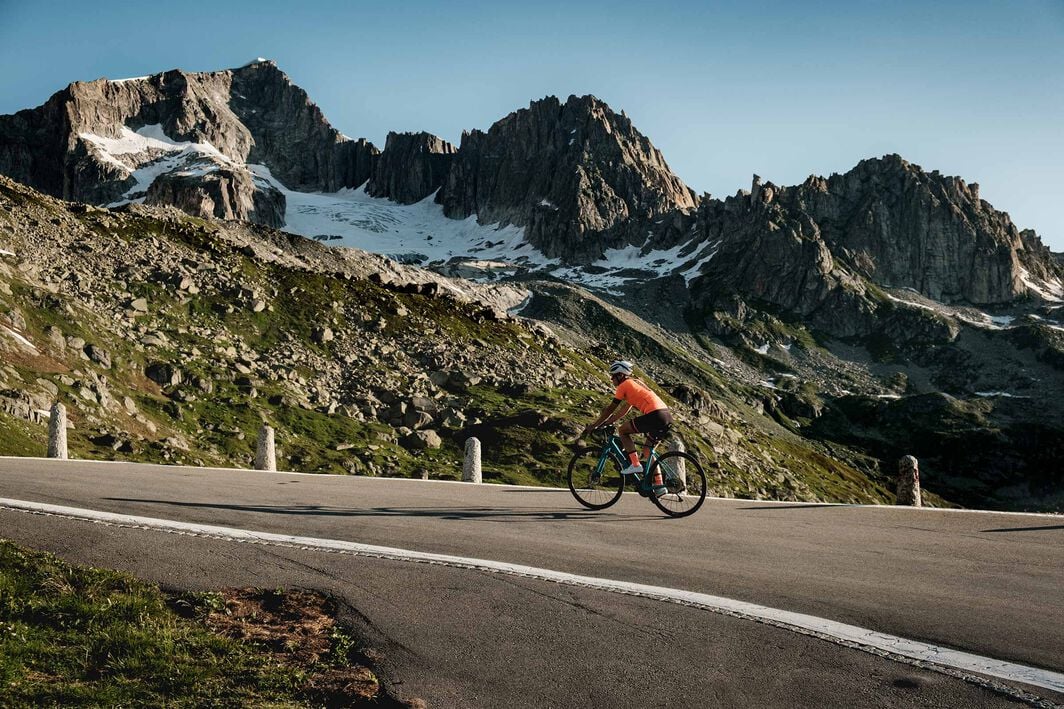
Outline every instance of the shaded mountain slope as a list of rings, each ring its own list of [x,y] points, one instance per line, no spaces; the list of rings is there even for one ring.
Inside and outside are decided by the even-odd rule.
[[[277,427],[282,467],[307,471],[457,477],[465,438],[476,434],[484,440],[485,470],[488,480],[560,484],[571,451],[567,444],[610,396],[599,351],[572,347],[532,320],[514,319],[499,311],[526,296],[522,289],[454,281],[369,254],[337,249],[261,227],[198,220],[175,211],[131,206],[116,211],[60,202],[0,178],[0,351],[0,452],[39,455],[43,449],[44,415],[51,400],[65,402],[75,427],[70,433],[74,455],[215,465],[250,465],[256,428],[265,420]],[[741,395],[717,405],[677,375],[698,366],[688,361],[674,376],[662,369],[663,394],[680,416],[679,435],[708,462],[713,488],[721,494],[772,495],[795,499],[886,500],[890,493],[861,470],[826,456],[818,444],[805,444],[770,422],[755,436],[738,433],[744,428]],[[781,439],[789,457],[767,455]]]

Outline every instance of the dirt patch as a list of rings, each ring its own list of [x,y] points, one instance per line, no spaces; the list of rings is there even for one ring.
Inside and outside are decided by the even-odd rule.
[[[56,359],[49,354],[38,351],[32,353],[12,342],[8,343],[0,339],[0,349],[4,350],[3,357],[5,364],[24,368],[32,371],[39,375],[46,374],[60,374],[70,372],[70,367]],[[0,338],[7,337],[0,333]]]
[[[301,669],[306,672],[305,698],[315,706],[340,707],[357,706],[421,708],[427,706],[420,700],[402,702],[389,695],[381,685],[374,671],[372,651],[365,649],[351,631],[336,621],[339,607],[335,600],[318,592],[299,590],[269,590],[241,588],[198,597],[198,610],[186,601],[176,600],[173,605],[180,613],[200,615],[210,629],[219,635],[255,645],[278,663]]]

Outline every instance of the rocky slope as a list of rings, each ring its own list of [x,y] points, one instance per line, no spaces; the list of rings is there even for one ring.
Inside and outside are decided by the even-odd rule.
[[[482,439],[488,480],[561,484],[573,435],[609,398],[604,361],[618,354],[600,342],[576,347],[535,321],[508,316],[503,310],[528,297],[524,289],[459,282],[362,252],[341,250],[265,228],[190,218],[175,210],[132,206],[111,210],[59,202],[0,177],[0,454],[41,454],[47,406],[57,398],[67,404],[75,428],[69,433],[76,456],[248,466],[252,458],[255,431],[264,419],[277,427],[282,467],[308,471],[457,477],[464,441],[471,434]],[[647,350],[646,366],[681,419],[679,435],[707,461],[715,492],[728,495],[863,501],[891,499],[873,463],[854,451],[832,460],[820,444],[803,440],[749,408],[754,400],[746,388],[725,386],[682,353],[669,367]],[[593,313],[615,312],[608,305],[588,300]]]

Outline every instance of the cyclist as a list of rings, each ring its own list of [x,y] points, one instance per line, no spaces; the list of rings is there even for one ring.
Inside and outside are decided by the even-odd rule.
[[[626,475],[641,472],[643,468],[635,445],[631,437],[631,433],[641,433],[653,438],[662,438],[669,430],[674,419],[666,404],[644,383],[633,377],[633,363],[623,360],[618,360],[611,363],[609,370],[611,381],[616,388],[613,401],[605,407],[595,422],[585,426],[581,436],[605,424],[612,424],[625,416],[635,407],[641,415],[620,425],[618,432],[624,450],[631,464],[620,472]],[[659,497],[666,493],[659,471],[651,482],[651,492]]]

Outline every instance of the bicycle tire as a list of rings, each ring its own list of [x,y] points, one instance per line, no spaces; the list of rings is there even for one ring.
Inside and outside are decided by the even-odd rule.
[[[570,492],[581,505],[589,509],[596,510],[604,509],[614,504],[620,499],[624,485],[624,479],[620,472],[621,467],[612,456],[608,456],[604,468],[600,473],[600,479],[596,482],[592,482],[592,474],[597,467],[602,454],[602,449],[586,449],[575,454],[570,461],[567,476]]]
[[[698,510],[704,502],[707,494],[707,480],[703,469],[697,458],[689,453],[678,451],[669,451],[658,457],[648,473],[648,479],[653,480],[660,467],[667,493],[661,497],[650,496],[653,503],[668,516],[676,518],[689,516]],[[682,460],[685,477],[680,475]]]

